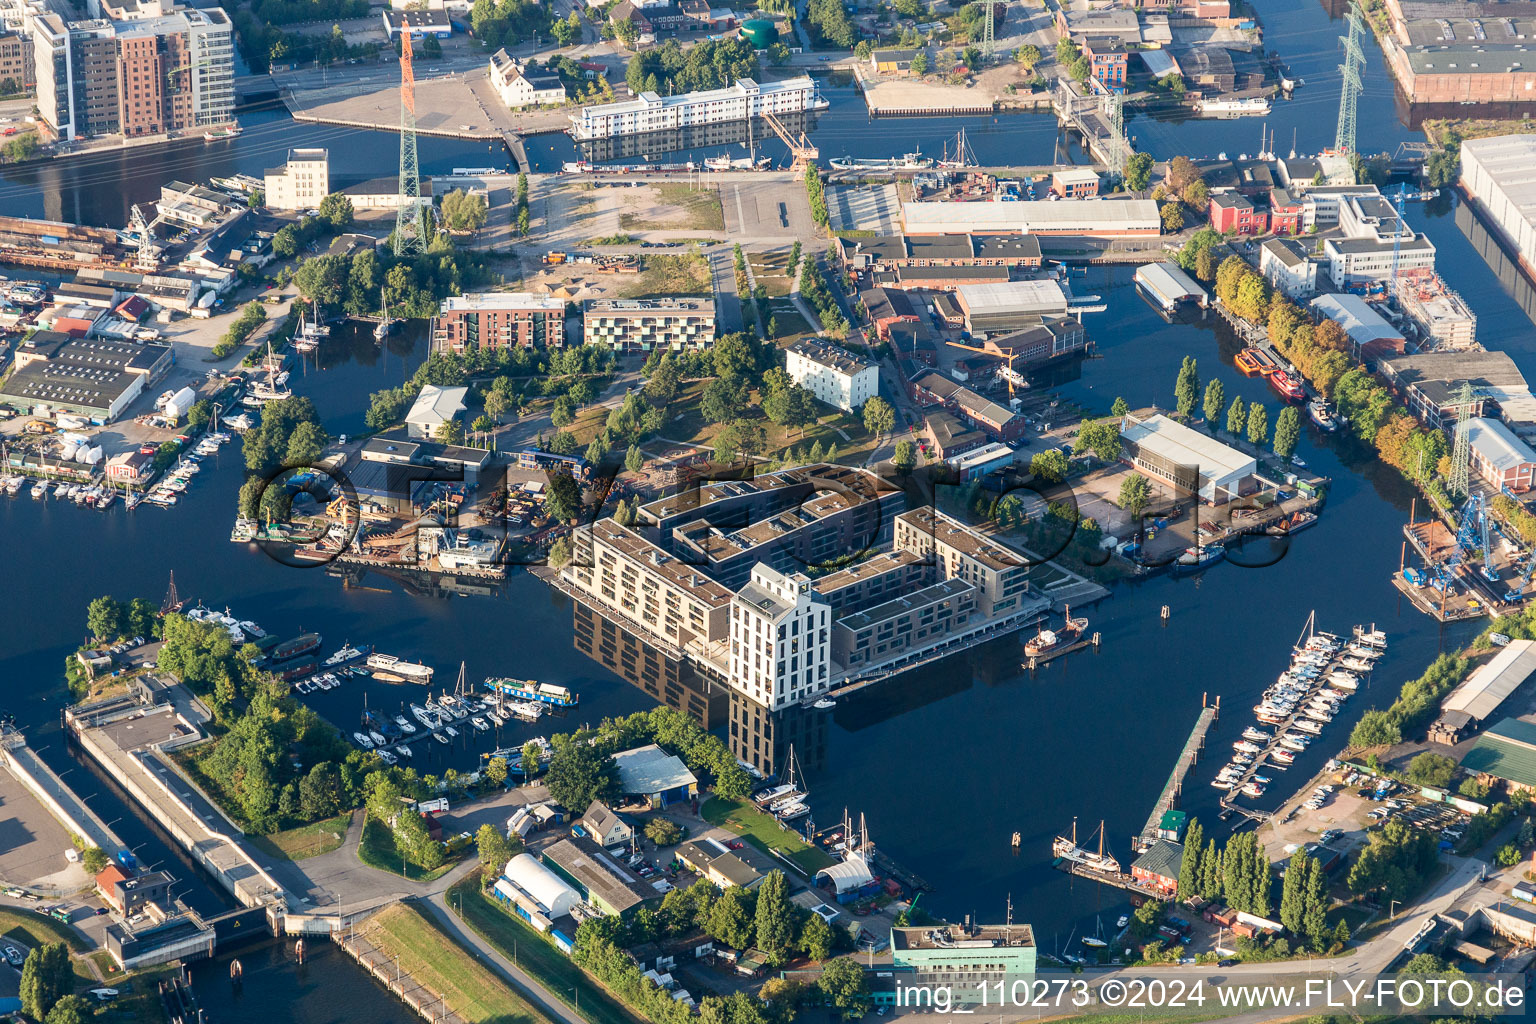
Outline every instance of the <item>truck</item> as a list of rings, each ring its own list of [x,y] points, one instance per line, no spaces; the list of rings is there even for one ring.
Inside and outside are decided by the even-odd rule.
[[[544,254],[541,261],[545,265],[557,265],[564,264],[568,258],[566,252],[552,251]]]

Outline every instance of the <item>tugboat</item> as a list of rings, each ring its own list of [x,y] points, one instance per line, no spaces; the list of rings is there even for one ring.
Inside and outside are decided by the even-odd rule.
[[[1326,404],[1321,401],[1316,400],[1308,403],[1307,407],[1309,416],[1320,429],[1331,432],[1337,429],[1337,423],[1332,415],[1328,410]]]
[[[1268,380],[1272,388],[1284,399],[1288,401],[1299,401],[1305,398],[1305,392],[1302,386],[1291,373],[1281,369],[1278,369],[1268,375]]]
[[[1052,652],[1075,643],[1082,636],[1088,625],[1088,620],[1083,617],[1074,619],[1070,614],[1070,605],[1065,608],[1065,625],[1059,630],[1046,629],[1042,626],[1035,637],[1025,642],[1025,652],[1027,656],[1033,657]]]

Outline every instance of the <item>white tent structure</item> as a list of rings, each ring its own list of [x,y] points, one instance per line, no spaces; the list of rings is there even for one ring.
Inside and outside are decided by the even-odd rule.
[[[580,894],[531,854],[523,853],[509,860],[500,879],[495,883],[494,892],[499,898],[513,904],[528,921],[541,931],[547,931],[555,919],[570,913],[580,901]]]
[[[864,855],[860,853],[848,853],[842,862],[817,872],[815,882],[820,883],[825,879],[833,884],[835,893],[840,896],[844,893],[860,889],[873,882],[873,874]]]

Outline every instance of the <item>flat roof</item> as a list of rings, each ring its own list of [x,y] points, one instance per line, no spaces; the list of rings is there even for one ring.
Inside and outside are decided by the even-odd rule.
[[[815,89],[815,82],[809,75],[804,75],[793,78],[760,83],[750,79],[739,79],[731,85],[718,89],[692,92],[663,97],[653,92],[642,92],[637,98],[605,104],[587,106],[582,109],[582,118],[607,117],[666,107],[708,103],[759,95]]]
[[[845,616],[837,620],[837,624],[851,630],[863,630],[884,621],[902,616],[914,610],[951,600],[975,590],[974,585],[960,578],[949,578],[902,595],[865,610]]]
[[[896,519],[906,522],[926,535],[975,559],[991,569],[1002,571],[1017,568],[1027,568],[1022,556],[1009,552],[1001,546],[991,541],[972,527],[929,505],[900,514]]]
[[[534,310],[550,312],[564,312],[565,301],[554,297],[526,292],[476,292],[447,297],[441,303],[440,312],[506,310]]]
[[[1326,318],[1336,321],[1349,337],[1356,343],[1362,346],[1374,341],[1385,339],[1403,339],[1403,333],[1395,328],[1361,297],[1353,294],[1343,293],[1317,296],[1310,303],[1312,309]]]
[[[1480,723],[1487,720],[1507,698],[1536,672],[1536,641],[1525,639],[1513,639],[1491,659],[1477,669],[1442,701],[1442,712],[1462,711]]]
[[[1154,200],[1096,198],[1006,203],[939,201],[905,202],[902,206],[902,222],[907,233],[939,234],[978,231],[1034,231],[1162,229],[1157,204]]]
[[[1032,927],[1027,924],[1007,925],[976,925],[968,930],[962,926],[952,925],[893,927],[891,933],[893,948],[900,950],[928,949],[932,950],[977,947],[1027,947],[1035,945]]]
[[[1053,180],[1058,180],[1069,183],[1082,183],[1091,181],[1096,183],[1100,180],[1098,172],[1090,168],[1069,167],[1055,170],[1051,173]]]
[[[958,289],[958,297],[970,315],[1006,312],[1065,312],[1070,301],[1058,280],[1046,279],[988,284],[961,285]]]
[[[1304,265],[1308,262],[1308,252],[1302,244],[1290,238],[1279,237],[1268,239],[1263,242],[1261,248],[1289,268],[1293,268]]]
[[[1255,471],[1256,461],[1242,452],[1159,414],[1155,414],[1138,423],[1132,424],[1121,433],[1126,441],[1148,448],[1161,457],[1177,465],[1196,465],[1204,471],[1209,467],[1220,472],[1203,472],[1208,477],[1218,478]]]
[[[994,442],[980,448],[946,460],[951,467],[962,472],[1004,458],[1012,460],[1017,456],[1013,449],[1003,444]]]
[[[1461,762],[1463,768],[1470,772],[1483,773],[1529,786],[1536,786],[1536,724],[1522,719],[1506,718],[1485,731]]]
[[[867,560],[814,580],[811,587],[820,595],[831,595],[845,588],[886,573],[923,562],[922,557],[909,550],[884,551]]]
[[[711,608],[721,607],[731,602],[732,592],[709,578],[696,567],[682,562],[645,538],[611,519],[602,519],[590,527],[594,537],[644,567],[645,571],[659,575],[673,585],[685,590],[691,598]]]

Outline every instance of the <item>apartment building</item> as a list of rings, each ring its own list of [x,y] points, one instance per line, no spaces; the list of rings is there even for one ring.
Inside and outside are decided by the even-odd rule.
[[[566,89],[557,73],[547,70],[538,71],[530,69],[525,62],[509,55],[503,47],[490,58],[489,77],[493,90],[508,108],[515,109],[538,105],[556,105],[564,103],[567,97]]]
[[[315,207],[330,191],[328,164],[328,150],[322,148],[288,149],[286,162],[278,167],[267,169],[264,174],[265,205],[272,210],[298,211]]]
[[[1022,555],[1009,551],[952,517],[929,505],[897,515],[894,526],[894,547],[933,559],[941,579],[961,579],[977,587],[977,609],[988,618],[1013,614],[1026,602],[1029,588],[1028,575],[1031,568]]]
[[[920,587],[865,610],[840,617],[835,623],[832,635],[832,656],[848,673],[855,673],[868,666],[882,663],[916,650],[921,650],[952,635],[969,622],[978,609],[979,588],[964,579],[951,578]]]
[[[133,137],[188,131],[230,122],[234,106],[232,25],[222,8],[184,10],[120,21],[101,19],[67,22],[55,14],[34,14],[29,22],[40,117],[50,130],[65,140],[120,134]]]
[[[1318,263],[1312,259],[1310,249],[1305,243],[1289,238],[1274,238],[1264,241],[1260,247],[1259,269],[1262,275],[1274,289],[1292,300],[1304,300],[1316,293]]]
[[[786,574],[761,564],[753,569],[750,581],[731,599],[728,684],[751,700],[774,711],[825,692],[831,681],[831,639],[830,606],[819,600],[809,578],[800,573]]]
[[[707,644],[727,637],[729,612],[734,594],[709,578],[698,569],[609,518],[575,531],[573,559],[561,574],[564,580],[601,607],[617,613],[653,640],[669,646],[675,655],[696,641]]]
[[[785,350],[785,369],[788,376],[822,402],[847,412],[859,409],[868,399],[878,395],[879,370],[877,365],[858,358],[845,349],[813,338],[804,338]]]
[[[651,300],[604,299],[587,301],[584,313],[584,343],[604,345],[621,354],[644,352],[665,348],[677,351],[688,349],[699,350],[711,348],[715,339],[715,310],[712,298],[683,297]]]
[[[35,75],[32,43],[29,36],[21,32],[5,30],[0,32],[0,91],[18,91],[30,93],[35,89]]]
[[[797,114],[827,106],[827,101],[820,96],[815,80],[807,75],[765,84],[742,78],[726,88],[663,97],[653,92],[642,92],[636,99],[586,107],[572,117],[574,138],[585,140],[692,127],[706,124],[760,117],[766,114]]]
[[[477,348],[561,347],[564,343],[565,302],[558,298],[523,292],[483,292],[452,296],[442,301],[435,325],[435,340],[458,353]]]

